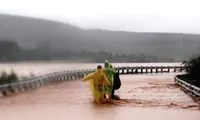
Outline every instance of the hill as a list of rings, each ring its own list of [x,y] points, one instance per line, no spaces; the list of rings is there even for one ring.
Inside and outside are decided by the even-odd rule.
[[[86,30],[72,25],[54,21],[35,18],[31,18],[18,16],[5,15],[1,14],[0,17],[0,40],[13,40],[17,42],[22,48],[37,48],[46,47],[52,49],[62,50],[81,51],[87,51],[98,52],[102,51],[111,52],[114,54],[131,54],[133,53],[139,55],[143,54],[148,55],[156,56],[162,59],[173,59],[177,61],[184,59],[186,59],[191,56],[200,53],[200,35],[192,34],[163,33],[144,33],[134,32],[118,31],[114,31],[95,29]]]

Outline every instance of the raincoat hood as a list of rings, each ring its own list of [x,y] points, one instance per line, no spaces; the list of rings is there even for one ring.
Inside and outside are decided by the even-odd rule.
[[[107,59],[104,64],[105,69],[106,68],[109,68],[110,63],[109,63]]]

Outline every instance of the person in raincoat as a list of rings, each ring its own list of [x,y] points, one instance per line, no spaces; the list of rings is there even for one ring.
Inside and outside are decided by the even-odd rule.
[[[119,96],[115,95],[114,96],[115,90],[118,90],[121,86],[121,81],[119,77],[119,73],[117,71],[113,76],[113,83],[111,95],[112,99],[116,99],[114,100],[119,99]],[[116,72],[116,70],[110,63],[110,68],[113,68]]]
[[[115,69],[110,67],[111,64],[107,61],[109,60],[106,60],[104,64],[104,66],[103,71],[106,76],[108,80],[111,85],[111,87],[109,87],[106,85],[104,85],[104,97],[106,97],[106,93],[109,97],[109,99],[112,99],[112,95],[111,92],[112,94],[113,84],[113,77],[116,72]]]
[[[90,87],[93,97],[94,103],[103,103],[105,99],[104,96],[104,91],[103,86],[105,83],[108,87],[112,87],[111,86],[105,75],[102,71],[102,67],[99,65],[98,64],[97,69],[95,72],[89,74],[83,78],[83,81],[88,81],[89,79],[90,83]]]

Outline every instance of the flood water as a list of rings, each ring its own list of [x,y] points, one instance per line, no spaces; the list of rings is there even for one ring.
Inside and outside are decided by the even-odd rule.
[[[39,74],[50,73],[48,72],[63,70],[72,70],[89,69],[94,69],[98,66],[96,65],[102,65],[103,67],[103,63],[75,63],[57,62],[22,62],[18,63],[0,63],[0,72],[3,71],[10,72],[12,69],[20,75],[23,76],[30,75],[30,73]],[[181,65],[181,63],[113,63],[113,66],[170,66]]]
[[[200,108],[199,104],[181,90],[178,86],[174,84],[173,78],[176,73],[163,74],[159,74],[131,75],[121,75],[122,86],[115,94],[120,96],[121,100],[110,102],[112,103],[101,105],[97,105],[93,104],[92,99],[89,88],[89,84],[80,80],[76,80],[66,81],[51,85],[48,85],[41,88],[20,93],[6,97],[0,97],[0,116],[1,120],[66,120],[70,119],[81,120],[105,120],[109,119],[122,120],[130,120],[134,119],[139,120],[200,120]],[[37,73],[37,69],[39,72],[46,71],[56,69],[60,69],[95,68],[97,64],[68,64],[60,63],[52,65],[48,64],[36,63],[30,63],[32,64],[24,63],[25,64],[19,63],[21,64],[4,64],[4,69],[6,68],[8,71],[11,67],[15,70],[20,74],[26,74],[30,71]],[[136,64],[140,66],[142,64]],[[125,66],[129,64],[123,65]]]

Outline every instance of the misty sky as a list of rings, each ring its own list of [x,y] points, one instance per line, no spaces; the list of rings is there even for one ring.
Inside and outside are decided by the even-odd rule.
[[[71,23],[78,26],[82,28],[97,28],[115,30],[122,30],[140,32],[161,32],[194,33],[200,33],[200,0],[0,0],[0,12],[5,13],[21,15],[28,16],[37,17],[51,19]]]

